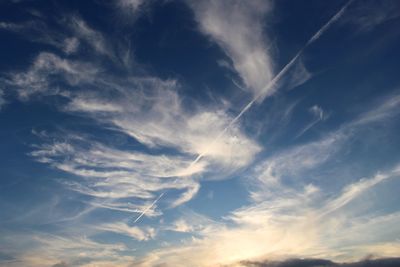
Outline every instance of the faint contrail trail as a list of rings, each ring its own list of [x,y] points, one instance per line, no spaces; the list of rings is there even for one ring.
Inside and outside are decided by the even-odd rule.
[[[209,148],[221,138],[232,125],[238,121],[245,112],[260,98],[268,93],[270,89],[272,89],[281,78],[286,73],[299,57],[303,52],[306,48],[319,38],[329,27],[332,23],[339,19],[343,14],[345,10],[354,0],[350,0],[323,26],[312,36],[309,40],[298,52],[292,59],[289,63],[287,63],[281,71],[260,91],[240,112],[235,118],[234,117],[222,132],[220,133],[208,147]],[[208,151],[206,150],[197,156],[197,158],[189,165],[191,166],[198,162]]]
[[[237,116],[232,119],[228,125],[224,128],[207,148],[207,149],[198,155],[195,160],[190,163],[189,168],[195,164],[203,158],[208,151],[232,126],[234,124],[240,119],[245,112],[247,112],[257,100],[263,97],[266,97],[274,87],[279,80],[285,75],[290,68],[296,61],[304,51],[307,47],[317,40],[331,25],[341,17],[346,9],[354,0],[349,0],[332,18],[317,31],[297,53],[281,70],[258,94],[254,96],[252,100],[241,110]],[[159,196],[150,206],[143,210],[141,214],[135,219],[134,224],[152,207],[157,203],[166,192],[166,191],[159,195]],[[177,179],[173,182],[176,183]]]
[[[154,206],[157,202],[165,193],[166,192],[164,192],[160,194],[157,199],[154,200],[151,205],[150,205],[143,210],[139,216],[135,219],[134,223],[136,223],[148,210]]]

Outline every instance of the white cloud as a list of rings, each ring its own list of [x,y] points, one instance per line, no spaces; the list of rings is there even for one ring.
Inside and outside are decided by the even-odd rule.
[[[66,110],[74,112],[74,111],[79,112],[95,113],[114,112],[121,112],[122,110],[121,106],[116,105],[113,103],[107,102],[103,100],[97,100],[99,101],[94,100],[89,97],[85,98],[87,99],[81,98],[73,98],[66,108]]]
[[[338,197],[328,202],[328,203],[321,213],[325,215],[335,211],[343,207],[357,197],[362,194],[369,189],[389,178],[392,178],[400,175],[400,165],[389,172],[385,173],[379,173],[373,177],[369,179],[360,179],[359,181],[349,185],[344,188],[341,193]]]
[[[32,21],[27,21],[18,23],[8,22],[0,22],[0,29],[9,31],[14,32],[31,41],[41,43],[47,44],[58,48],[62,50],[64,49],[64,40],[67,38],[65,34],[58,31],[54,31],[47,26],[43,21],[39,20]]]
[[[180,245],[171,246],[151,252],[143,260],[135,262],[140,266],[153,266],[161,263],[167,266],[183,266],[188,264],[202,266],[236,263],[242,260],[252,260],[294,257],[316,257],[338,260],[356,260],[375,250],[377,256],[396,256],[398,246],[392,237],[397,236],[398,231],[392,231],[399,222],[399,213],[384,212],[378,215],[375,211],[367,210],[368,206],[350,205],[354,201],[377,189],[379,184],[400,177],[399,165],[371,177],[352,182],[344,181],[343,189],[335,192],[326,192],[326,188],[305,183],[305,177],[314,169],[333,158],[353,135],[369,123],[375,123],[389,118],[396,108],[391,97],[320,140],[298,146],[268,158],[256,166],[250,175],[255,183],[252,189],[252,203],[234,211],[224,218],[227,222],[215,225],[206,231],[195,227],[186,217],[176,220],[172,228],[177,231],[190,232],[195,229],[196,237]],[[315,115],[322,116],[320,109],[314,108]],[[384,199],[375,198],[375,205]],[[181,258],[189,259],[183,265]],[[364,235],[372,231],[375,235]],[[372,117],[371,114],[380,114]]]
[[[80,46],[85,45],[89,47],[85,56],[89,55],[105,56],[115,64],[119,65],[121,63],[120,54],[123,58],[121,62],[130,63],[130,47],[127,47],[123,38],[117,40],[109,41],[111,37],[106,35],[101,32],[94,29],[88,25],[84,19],[77,15],[64,15],[60,19],[52,21],[52,23],[47,23],[40,17],[34,20],[16,23],[0,21],[0,29],[14,32],[20,35],[24,38],[30,41],[46,44],[55,47],[65,53],[67,56],[78,52]]]
[[[79,47],[79,40],[77,38],[73,37],[69,38],[65,38],[63,46],[64,45],[63,49],[66,54],[71,54],[76,53]]]
[[[357,124],[361,125],[384,120],[391,117],[395,116],[399,113],[400,99],[400,94],[393,94],[395,95],[390,95],[376,104],[376,106],[358,118],[353,124]]]
[[[309,110],[310,112],[311,113],[317,118],[320,120],[323,120],[324,118],[324,113],[323,109],[319,106],[317,105],[312,106]]]
[[[170,224],[161,228],[164,230],[179,232],[186,233],[190,233],[193,235],[202,235],[202,233],[211,232],[215,229],[222,225],[206,216],[202,215],[191,210],[185,210],[181,211],[181,216]]]
[[[171,202],[171,207],[176,207],[182,205],[182,204],[187,202],[193,198],[198,192],[200,188],[199,184],[193,184],[193,186],[189,187],[185,192],[181,194],[181,196],[172,203]]]
[[[180,220],[175,221],[173,225],[170,229],[177,232],[186,232],[186,233],[194,231],[194,228],[183,219],[178,219]]]
[[[19,23],[5,22],[0,22],[0,29],[9,31],[14,32],[29,40],[29,41],[41,43],[53,46],[59,49],[68,55],[71,54],[76,53],[79,47],[79,40],[75,37],[69,36],[67,32],[62,31],[58,30],[54,30],[42,21],[39,18],[38,20],[28,21]]]
[[[129,12],[133,13],[133,14],[137,12],[141,6],[146,1],[144,0],[118,0],[117,2],[119,7],[124,11],[128,10]]]
[[[108,244],[94,241],[86,236],[82,235],[48,234],[39,232],[25,232],[23,233],[7,233],[1,237],[3,244],[8,244],[9,247],[29,247],[30,251],[16,251],[10,250],[9,252],[17,256],[16,260],[6,266],[27,266],[31,267],[42,266],[52,266],[63,261],[69,266],[82,266],[84,261],[86,266],[97,266],[96,262],[110,261],[114,262],[116,266],[127,266],[129,262],[133,262],[134,258],[130,256],[124,256],[119,253],[130,251],[127,246],[121,243]],[[85,227],[84,230],[89,230],[90,228]]]
[[[60,94],[69,102],[59,110],[93,119],[101,130],[107,129],[111,135],[117,131],[136,139],[144,149],[114,147],[91,138],[67,133],[51,136],[47,133],[38,133],[45,143],[36,146],[31,154],[35,159],[77,177],[62,182],[69,188],[84,195],[90,207],[73,216],[61,219],[75,221],[95,209],[107,209],[114,212],[137,213],[152,217],[162,215],[154,198],[167,190],[174,189],[182,194],[178,197],[174,194],[169,201],[171,208],[189,201],[199,192],[201,179],[224,178],[236,170],[249,166],[261,148],[258,143],[250,138],[237,121],[252,103],[235,118],[221,106],[204,106],[190,101],[190,110],[182,101],[182,96],[178,93],[179,83],[173,79],[163,80],[152,77],[111,77],[100,73],[100,68],[77,60],[64,59],[51,53],[40,53],[27,72],[12,74],[11,84],[17,87],[21,97],[26,99],[35,94]],[[319,140],[287,149],[269,157],[253,169],[251,182],[258,188],[251,188],[251,204],[234,211],[224,218],[226,223],[217,224],[206,218],[193,218],[198,216],[184,216],[163,229],[197,235],[182,246],[173,246],[150,253],[137,266],[152,266],[165,263],[171,266],[205,266],[267,256],[319,256],[327,252],[336,253],[336,245],[327,229],[332,225],[348,234],[349,238],[354,237],[346,226],[347,221],[339,221],[340,216],[320,219],[320,210],[338,213],[349,203],[389,177],[383,174],[348,185],[335,197],[325,202],[321,200],[322,189],[306,181],[307,172],[321,166],[336,154],[356,127],[389,118],[399,104],[398,97],[387,101],[377,108]],[[272,64],[263,32],[263,20],[271,7],[269,1],[229,2],[211,1],[191,2],[202,30],[218,43],[231,59],[233,66],[253,95],[258,96],[263,89],[272,80]],[[82,251],[80,257],[89,257],[97,259],[86,266],[124,265],[133,258],[124,258],[119,252],[126,252],[126,246],[102,244],[86,238],[62,238],[50,236],[36,238],[41,248],[49,251],[35,251],[43,260],[28,254],[24,257],[41,265],[50,265],[64,260],[70,262],[69,255]],[[115,54],[103,34],[91,28],[80,17],[73,17],[71,27],[76,36],[62,40],[65,54],[75,53],[82,43],[86,43],[98,53],[113,58]],[[154,239],[157,231],[152,227],[136,227],[110,218],[108,223],[93,224],[80,230],[93,229],[125,235],[141,241]],[[303,83],[310,75],[302,64],[298,64],[289,87]],[[371,223],[377,229],[398,221],[397,216],[387,218],[371,218],[384,224]],[[318,122],[327,117],[320,106],[312,106],[309,110]],[[75,89],[68,92],[56,89],[54,75]],[[136,12],[143,1],[119,1]],[[316,40],[337,16],[308,41]],[[282,70],[282,76],[294,63],[301,52]],[[371,243],[369,247],[378,246],[385,247],[391,245]],[[284,179],[292,181],[294,186],[286,185]],[[199,155],[204,157],[199,161],[192,161]],[[357,251],[368,251],[358,246]],[[153,151],[165,151],[156,155]]]
[[[264,24],[265,16],[272,8],[272,3],[269,1],[220,1],[210,0],[208,1],[189,1],[190,5],[193,9],[201,31],[208,36],[220,46],[233,62],[233,66],[240,76],[247,88],[254,96],[267,93],[262,91],[266,84],[271,81],[273,74],[273,64],[269,51],[269,45],[266,37],[264,33],[265,28]]]
[[[94,66],[90,64],[61,58],[54,54],[45,52],[42,52],[37,56],[32,65],[26,72],[12,73],[9,82],[11,85],[17,88],[19,95],[22,99],[28,99],[31,95],[40,93],[43,94],[59,94],[58,87],[52,83],[56,80],[62,79],[70,85],[75,86],[80,83],[93,81],[94,76],[99,70]]]
[[[4,30],[7,30],[16,31],[22,28],[23,28],[23,26],[18,24],[6,22],[0,22],[0,28]]]
[[[286,80],[283,86],[284,86],[286,90],[294,89],[295,88],[301,85],[307,81],[312,77],[312,74],[307,69],[304,64],[303,60],[299,59],[292,69],[288,74],[289,77]]]
[[[199,167],[212,164],[233,169],[244,167],[251,162],[255,154],[260,151],[260,147],[254,141],[249,139],[242,131],[238,125],[232,125],[223,138],[215,140],[227,127],[233,119],[223,110],[209,110],[193,103],[193,111],[186,110],[181,103],[180,96],[175,92],[176,81],[171,80],[163,81],[151,78],[134,80],[120,94],[120,96],[111,101],[106,99],[102,95],[88,96],[77,95],[66,109],[82,112],[102,123],[106,122],[133,137],[141,143],[150,147],[172,147],[182,153],[192,155],[193,159],[200,154],[206,157],[203,163],[188,164],[188,169],[181,170],[179,175],[189,174],[200,171]],[[128,88],[135,88],[136,90],[128,91]]]
[[[185,266],[189,265],[204,266],[214,266],[237,263],[242,260],[278,259],[292,257],[308,257],[327,258],[337,260],[353,260],[362,257],[371,252],[373,247],[379,247],[374,255],[397,256],[396,245],[391,241],[381,242],[379,236],[387,235],[394,229],[400,218],[398,213],[382,215],[370,214],[363,218],[357,216],[354,209],[352,214],[340,213],[340,207],[336,205],[337,200],[332,200],[327,203],[321,202],[317,188],[310,185],[301,190],[295,191],[288,195],[277,191],[275,199],[249,205],[232,212],[227,218],[235,223],[214,224],[212,229],[196,231],[197,237],[186,242],[182,245],[171,246],[150,252],[144,259],[134,262],[139,266],[154,266],[161,263],[167,266]],[[363,181],[362,185],[358,182],[346,186],[346,188],[359,188],[356,193],[347,198],[349,190],[345,189],[335,199],[353,199],[371,190],[377,181],[376,176]],[[176,220],[172,229],[183,232],[190,232],[195,228],[184,219]],[[330,216],[320,216],[321,212],[328,209],[332,205],[338,207],[337,214]],[[383,176],[399,177],[398,166],[382,174]],[[366,232],[373,232],[375,235],[365,235]],[[390,250],[383,249],[389,247],[393,248]],[[186,259],[183,264],[182,259]]]
[[[93,49],[99,53],[113,58],[113,51],[108,43],[102,33],[93,29],[81,18],[77,16],[71,16],[67,21],[69,26],[76,36],[88,43]]]
[[[0,111],[5,104],[6,104],[6,100],[4,98],[4,92],[1,88],[0,91]]]
[[[360,31],[365,32],[373,30],[376,27],[390,20],[397,19],[400,15],[399,4],[396,0],[378,1],[374,1],[368,0],[361,3],[363,4],[359,3],[349,10],[349,15],[344,18],[343,23],[349,23],[355,25]]]
[[[191,200],[199,190],[198,176],[206,174],[208,179],[226,177],[236,170],[248,166],[261,148],[256,142],[248,138],[238,124],[234,124],[226,131],[232,120],[231,116],[223,110],[215,108],[210,109],[192,102],[192,110],[188,110],[184,107],[176,90],[178,85],[176,80],[162,80],[151,77],[132,77],[118,83],[114,78],[99,74],[98,69],[79,61],[73,61],[61,58],[49,53],[41,53],[27,72],[14,74],[13,82],[20,92],[21,97],[27,98],[33,94],[60,94],[70,100],[67,105],[60,107],[61,111],[91,118],[98,122],[100,127],[111,128],[134,138],[139,142],[151,149],[169,148],[173,151],[164,154],[154,155],[142,152],[117,149],[92,141],[88,138],[69,134],[62,134],[63,142],[57,142],[58,137],[52,137],[53,143],[40,145],[30,154],[38,160],[60,170],[82,177],[83,181],[65,181],[64,184],[74,191],[97,198],[105,198],[113,201],[102,204],[108,207],[119,198],[149,199],[157,195],[162,191],[173,188],[184,191],[178,198],[170,201],[172,208]],[[67,93],[63,91],[51,91],[55,74],[77,89]],[[203,160],[193,162],[194,158],[201,153]],[[123,206],[113,206],[115,210],[125,210]],[[89,83],[91,89],[84,89],[83,85]],[[221,132],[226,132],[222,138],[217,138]],[[43,136],[45,142],[50,136]]]
[[[332,158],[340,152],[343,146],[349,142],[351,137],[359,133],[367,126],[371,124],[385,121],[398,114],[398,107],[400,103],[400,96],[396,94],[389,96],[376,104],[366,111],[362,113],[353,120],[343,125],[336,130],[326,134],[321,139],[292,147],[283,151],[274,153],[272,156],[268,157],[254,168],[254,172],[248,176],[256,178],[256,190],[251,192],[254,199],[264,199],[269,197],[268,192],[286,189],[282,187],[281,180],[283,178],[294,181],[298,178],[302,178],[305,172],[317,168]],[[310,110],[314,115],[318,121],[326,118],[325,112],[319,106],[313,106]],[[298,180],[303,182],[303,179]]]
[[[308,131],[314,126],[318,123],[327,119],[328,116],[320,106],[316,105],[315,105],[311,107],[310,106],[309,111],[313,116],[314,117],[312,121],[307,124],[296,136],[295,138],[297,138],[301,136]]]
[[[92,177],[105,180],[104,182],[99,181],[91,186],[69,183],[70,187],[79,192],[93,196],[115,198],[133,196],[145,199],[155,197],[154,193],[170,188],[183,189],[187,190],[181,197],[171,202],[173,207],[191,199],[198,191],[198,183],[190,179],[167,180],[158,178],[167,177],[177,177],[203,173],[209,171],[210,166],[217,164],[225,165],[225,160],[229,161],[229,154],[225,154],[220,151],[215,155],[222,158],[213,162],[213,157],[196,163],[196,167],[191,165],[192,159],[173,156],[148,156],[141,153],[116,150],[95,144],[91,150],[79,151],[66,151],[71,161],[61,163],[53,162],[54,166],[68,172],[85,177]],[[255,170],[256,184],[257,190],[252,191],[252,199],[260,201],[277,197],[270,192],[279,191],[286,196],[295,193],[282,185],[280,181],[282,177],[293,179],[314,168],[324,163],[339,151],[344,142],[354,133],[354,127],[359,127],[360,118],[344,126],[337,131],[318,141],[299,146],[269,158]],[[179,136],[179,140],[175,141],[174,137],[168,138],[169,126],[178,124],[176,122],[165,118],[166,105],[172,107],[181,119],[185,118],[184,113],[176,100],[177,95],[169,93],[160,97],[157,92],[151,100],[157,100],[149,107],[153,107],[157,112],[150,116],[148,122],[131,124],[134,131],[143,131],[146,135],[146,139],[137,138],[144,143],[153,146],[174,145],[184,153],[186,145],[185,140],[191,138],[190,133],[186,135],[183,129]],[[362,117],[370,117],[371,112],[383,114],[391,113],[394,106],[385,102],[365,114]],[[164,117],[161,123],[157,123],[157,130],[148,130],[144,131],[139,127],[151,127],[145,124],[154,121],[158,121],[158,117]],[[37,151],[34,155],[44,162],[51,162],[44,153],[45,149]],[[213,124],[214,120],[207,119],[203,120],[196,119],[196,128],[202,127],[213,129],[209,126],[202,126],[205,122]],[[314,106],[313,111],[318,118],[324,117],[322,110]],[[98,166],[105,168],[121,168],[117,171],[98,170]],[[139,101],[139,105],[134,105],[134,112],[141,112],[140,105],[145,105]],[[241,167],[243,163],[232,161],[229,166]],[[188,124],[190,129],[190,115],[187,123],[178,125],[183,127]],[[149,177],[146,184],[139,177]],[[53,153],[54,148],[50,146],[47,150]],[[205,150],[193,151],[193,154],[203,152]],[[159,131],[166,133],[166,136],[159,135]],[[145,117],[152,113],[147,110]],[[104,115],[97,118],[104,120]],[[386,118],[386,116],[380,116],[375,118]],[[162,99],[161,105],[157,99]],[[119,119],[118,112],[115,121]],[[161,109],[162,115],[157,114]],[[191,166],[189,173],[187,166]],[[134,118],[143,116],[130,116]],[[213,140],[211,135],[209,143]],[[382,112],[383,107],[392,107],[386,108]],[[375,120],[367,120],[371,123]],[[207,133],[203,133],[206,139]],[[175,166],[174,170],[169,166]],[[125,105],[114,105],[120,107]],[[135,97],[136,100],[141,98]]]
[[[286,195],[286,192],[283,191],[288,189],[281,183],[281,179],[284,178],[295,182],[297,177],[302,177],[305,173],[307,171],[314,169],[324,163],[339,151],[347,137],[346,133],[342,131],[338,131],[330,134],[320,140],[311,142],[291,148],[266,159],[253,169],[255,171],[248,176],[255,178],[255,188],[252,192],[251,195],[254,200],[262,200],[274,198],[277,190]],[[289,191],[289,195],[294,192]],[[298,181],[303,181],[302,179]]]
[[[119,211],[129,213],[133,213],[137,214],[140,213],[150,205],[147,201],[141,204],[139,203],[134,203],[121,201],[119,202],[115,201],[109,202],[105,202],[101,200],[93,200],[89,202],[88,203],[88,204],[96,208],[100,208],[107,209],[115,211]],[[147,217],[156,217],[162,215],[162,211],[156,210],[156,206],[152,206],[151,208],[147,209],[146,214]]]
[[[146,241],[152,239],[156,236],[156,231],[154,228],[150,227],[146,227],[140,228],[136,226],[130,226],[126,224],[121,222],[120,222],[115,223],[103,224],[99,226],[96,226],[97,229],[110,232],[126,235],[140,241]]]

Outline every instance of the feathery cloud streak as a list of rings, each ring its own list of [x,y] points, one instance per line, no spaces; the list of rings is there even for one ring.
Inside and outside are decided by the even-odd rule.
[[[104,13],[83,18],[85,11],[46,18],[41,11],[29,8],[27,20],[1,22],[0,28],[20,35],[18,42],[30,44],[30,65],[12,66],[0,78],[5,104],[2,108],[4,126],[33,120],[29,130],[2,129],[1,134],[8,137],[5,147],[13,151],[2,163],[10,177],[0,189],[5,191],[1,196],[2,219],[0,240],[6,250],[0,254],[0,264],[32,266],[211,266],[231,264],[239,266],[251,262],[280,261],[290,257],[318,257],[338,261],[360,259],[370,252],[382,256],[394,256],[400,247],[397,240],[399,219],[395,189],[399,182],[397,143],[399,94],[384,85],[395,84],[393,78],[373,89],[380,82],[367,74],[368,64],[363,64],[363,73],[345,57],[355,74],[348,78],[342,68],[328,68],[314,80],[295,91],[288,91],[312,77],[301,59],[304,51],[310,52],[309,66],[327,65],[325,59],[335,56],[335,63],[343,63],[341,56],[328,45],[317,51],[308,48],[322,36],[334,44],[339,35],[324,35],[333,23],[346,15],[350,1],[318,31],[280,72],[276,72],[269,47],[270,37],[264,26],[270,16],[275,18],[270,2],[231,2],[233,6],[221,1],[189,2],[193,14],[179,2],[116,1],[110,11],[109,4],[96,2]],[[183,26],[170,27],[194,14],[202,32],[219,46],[231,61],[219,60],[227,69],[217,69],[210,63],[206,72],[236,71],[246,92],[240,95],[226,91],[231,85],[224,75],[204,80],[207,93],[192,90],[190,78],[180,76],[179,68],[195,63],[200,76],[202,63],[217,59],[198,56],[211,51],[220,54],[217,46],[205,47],[193,30]],[[181,48],[189,47],[190,56],[179,61],[181,52],[162,46],[172,37],[193,36],[196,44],[185,38],[174,38]],[[14,141],[26,137],[31,149],[22,161],[13,158],[20,148]],[[374,73],[385,78],[393,67],[386,59]],[[108,14],[131,15],[130,23],[110,22]],[[13,169],[14,163],[32,159],[42,164],[31,163],[28,168]],[[216,84],[216,89],[224,93],[224,100],[211,99]],[[383,94],[382,89],[387,97],[370,108],[371,99]],[[319,128],[313,134],[296,139],[318,123]],[[368,85],[365,90],[356,89],[365,85],[355,81],[360,74]],[[324,84],[325,76],[347,78]],[[153,48],[174,56],[173,62],[162,56]],[[12,111],[24,116],[24,120],[13,121]],[[146,66],[132,60],[132,50]],[[343,40],[353,41],[346,28]],[[248,98],[252,100],[242,109],[235,112]],[[362,43],[354,55],[369,45]],[[293,24],[292,18],[278,26]],[[296,43],[301,31],[291,37]],[[281,29],[273,29],[279,39]],[[15,172],[22,172],[27,178],[19,177]],[[367,110],[357,117],[357,110]],[[146,16],[140,17],[144,5]]]
[[[254,95],[258,95],[265,85],[270,82],[273,77],[273,64],[270,53],[268,53],[268,47],[263,25],[264,25],[265,16],[272,10],[272,3],[269,1],[252,1],[248,2],[238,1],[220,1],[208,0],[206,1],[188,1],[194,12],[201,31],[207,35],[220,46],[232,61],[233,66],[243,80],[247,90]]]

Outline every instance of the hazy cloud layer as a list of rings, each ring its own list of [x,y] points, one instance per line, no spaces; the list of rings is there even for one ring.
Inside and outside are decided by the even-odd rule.
[[[255,262],[243,262],[238,266],[249,267],[315,267],[320,266],[333,267],[337,266],[338,267],[376,267],[380,266],[385,267],[392,267],[400,265],[400,258],[383,258],[381,259],[368,259],[356,262],[346,263],[339,263],[333,262],[329,260],[319,259],[292,259],[284,261],[277,261]]]
[[[381,184],[400,177],[399,165],[370,177],[356,179],[351,183],[346,184],[333,196],[328,192],[324,192],[327,188],[319,187],[300,178],[328,162],[344,149],[353,136],[366,127],[389,120],[396,110],[395,105],[389,105],[397,96],[393,96],[373,107],[356,118],[320,140],[298,146],[266,159],[255,166],[248,176],[250,185],[250,195],[253,201],[250,205],[232,211],[223,224],[207,221],[200,223],[191,216],[176,221],[173,230],[187,232],[197,228],[195,239],[180,246],[173,246],[155,251],[142,261],[136,262],[141,266],[154,266],[158,264],[166,264],[166,266],[186,266],[181,262],[182,258],[191,259],[191,263],[203,266],[211,266],[229,262],[235,266],[241,259],[301,257],[313,257],[350,258],[355,260],[368,254],[387,256],[396,256],[400,244],[396,241],[392,243],[380,243],[376,237],[385,236],[392,226],[400,222],[399,214],[381,215],[371,214],[358,217],[359,209],[368,209],[368,203],[360,206],[353,204],[360,198],[374,191]],[[367,229],[375,233],[374,236],[364,236]],[[380,114],[383,116],[374,116],[370,114]]]

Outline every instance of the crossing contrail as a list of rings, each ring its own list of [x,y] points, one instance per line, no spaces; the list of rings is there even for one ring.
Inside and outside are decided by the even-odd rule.
[[[189,168],[201,160],[208,152],[211,147],[224,136],[225,133],[242,117],[244,113],[248,111],[256,101],[271,94],[278,81],[282,78],[293,65],[296,61],[299,58],[306,48],[319,39],[322,34],[336,21],[342,16],[347,8],[354,0],[349,0],[334,16],[317,31],[297,53],[280,71],[258,94],[254,96],[252,100],[245,106],[242,109],[216,137],[206,149],[195,158],[195,160],[190,163]],[[165,195],[166,191],[165,191],[158,196],[153,203],[142,211],[139,216],[135,219],[134,224],[152,207]],[[177,179],[173,182],[176,183]]]
[[[157,203],[160,198],[161,200],[161,197],[166,193],[164,192],[160,194],[157,199],[154,200],[151,205],[150,205],[143,210],[139,216],[135,219],[134,223],[136,223],[145,213]]]

